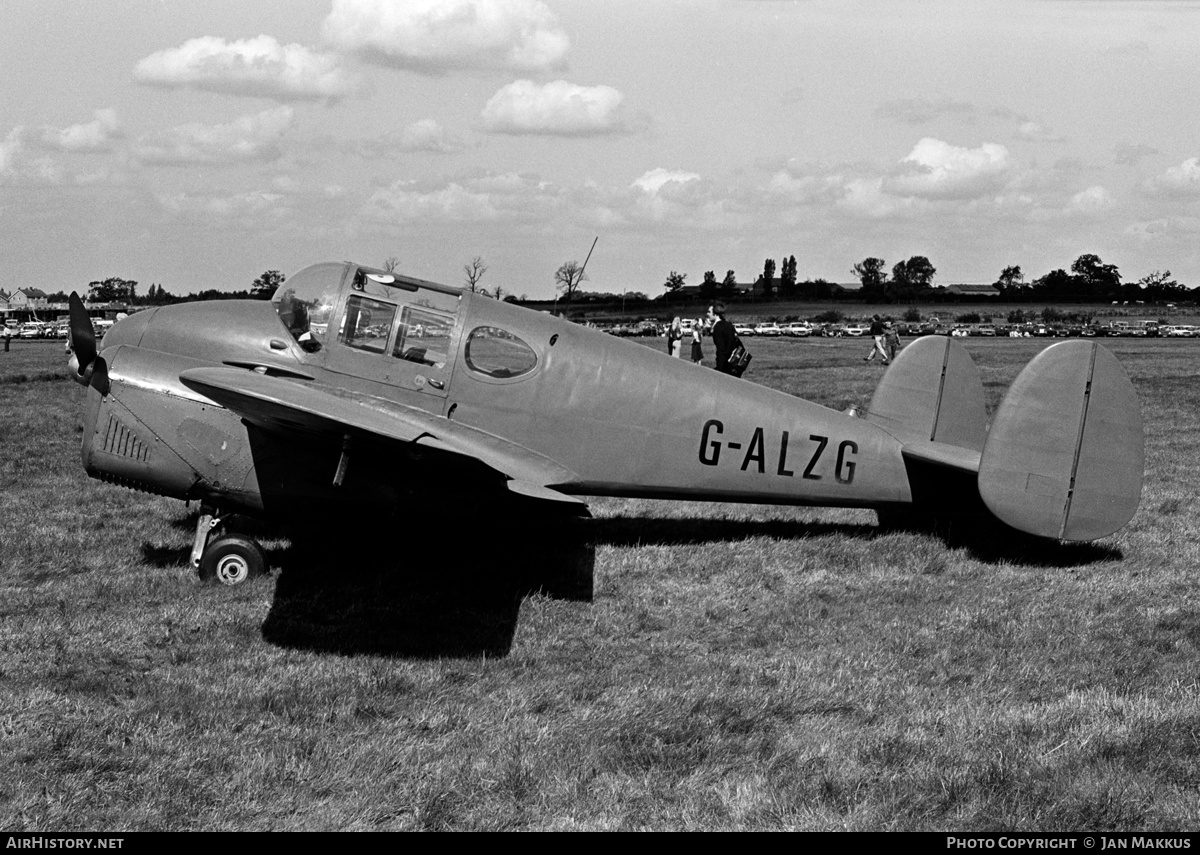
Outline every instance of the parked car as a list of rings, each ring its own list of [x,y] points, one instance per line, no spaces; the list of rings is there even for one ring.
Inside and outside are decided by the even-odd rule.
[[[755,327],[745,324],[734,324],[735,331],[739,336],[743,335],[752,336],[756,334]]]
[[[761,323],[755,326],[755,334],[762,336],[780,336],[782,332],[779,326],[775,323]]]
[[[809,337],[812,333],[812,327],[806,322],[792,322],[783,327],[784,334],[795,337]]]

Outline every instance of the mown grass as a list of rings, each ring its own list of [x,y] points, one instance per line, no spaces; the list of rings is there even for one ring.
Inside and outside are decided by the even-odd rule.
[[[1192,570],[1200,563],[1194,468],[1200,458],[1196,371],[1200,342],[1108,341],[1139,387],[1147,428],[1147,479],[1140,510],[1129,527],[1097,544],[1062,546],[1003,538],[881,531],[871,512],[615,500],[599,500],[573,533],[595,544],[595,598],[584,604],[529,593],[522,569],[543,559],[537,530],[490,539],[483,520],[455,518],[449,529],[420,523],[394,533],[395,549],[365,550],[352,529],[332,527],[296,538],[265,532],[273,576],[237,590],[201,586],[185,566],[194,519],[181,504],[89,481],[78,463],[80,387],[65,380],[0,383],[0,827],[4,829],[637,829],[1177,830],[1195,828],[1200,817],[1200,603]],[[754,341],[753,379],[838,408],[867,402],[882,369],[861,363],[865,342]],[[1041,343],[970,340],[992,404]],[[59,349],[45,349],[46,362],[12,371],[58,377]]]

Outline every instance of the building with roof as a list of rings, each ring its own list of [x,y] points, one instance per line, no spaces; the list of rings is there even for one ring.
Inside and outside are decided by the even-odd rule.
[[[21,288],[12,293],[8,299],[8,310],[13,311],[32,311],[43,310],[48,307],[48,299],[46,293],[37,288]]]

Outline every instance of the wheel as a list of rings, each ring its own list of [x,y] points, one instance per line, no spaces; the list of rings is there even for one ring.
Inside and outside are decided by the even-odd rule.
[[[224,535],[212,541],[204,551],[201,559],[200,574],[202,579],[215,580],[226,586],[236,586],[263,574],[266,568],[265,556],[257,541],[238,535]]]

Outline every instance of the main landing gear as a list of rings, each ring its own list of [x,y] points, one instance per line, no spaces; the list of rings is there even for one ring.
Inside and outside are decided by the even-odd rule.
[[[224,532],[213,538],[217,530],[223,528],[228,517],[219,515],[217,510],[209,506],[201,506],[191,558],[191,563],[203,581],[215,581],[228,586],[238,586],[266,572],[266,560],[261,546],[251,538],[228,532]]]

